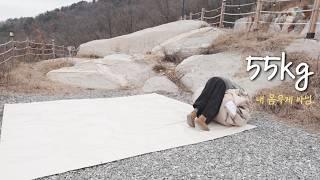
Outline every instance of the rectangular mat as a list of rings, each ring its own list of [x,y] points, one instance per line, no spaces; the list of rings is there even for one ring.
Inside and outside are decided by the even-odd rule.
[[[197,143],[230,135],[254,128],[255,126],[249,125],[242,127],[226,127],[216,124],[210,124],[211,131],[207,132],[188,127],[186,123],[186,116],[192,109],[191,105],[156,94],[102,99],[66,100],[20,104],[5,104],[0,147],[0,180],[31,179],[51,175],[113,161],[161,150]]]

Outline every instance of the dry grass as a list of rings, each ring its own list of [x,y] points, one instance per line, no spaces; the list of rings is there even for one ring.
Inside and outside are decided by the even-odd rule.
[[[164,58],[161,60],[165,62],[170,62],[176,64],[178,64],[182,62],[183,60],[183,59],[182,55],[178,52],[177,52],[173,54],[170,54],[166,51],[168,50],[163,50],[164,54]]]
[[[287,61],[291,61],[295,66],[302,62],[307,62],[310,66],[310,71],[315,72],[315,75],[311,76],[309,82],[309,88],[304,92],[299,92],[295,90],[294,85],[295,82],[287,82],[275,88],[269,89],[264,89],[259,92],[254,98],[258,97],[262,95],[268,97],[270,94],[279,95],[298,97],[311,95],[313,98],[314,104],[310,105],[303,105],[300,103],[294,101],[292,104],[286,103],[281,104],[278,102],[274,105],[263,104],[256,103],[256,110],[266,111],[275,115],[282,121],[292,125],[304,128],[312,132],[320,133],[320,81],[319,66],[318,61],[307,56],[307,54],[299,53],[292,53],[288,54]]]
[[[190,92],[190,90],[184,86],[182,82],[180,81],[182,77],[182,75],[178,75],[178,74],[175,70],[176,65],[172,62],[163,61],[163,59],[159,59],[156,65],[153,66],[153,71],[155,71],[155,72],[165,76],[174,83],[182,90],[188,92]]]
[[[12,92],[23,93],[36,93],[53,94],[57,92],[67,93],[68,92],[77,90],[78,88],[71,87],[58,83],[50,81],[46,76],[47,73],[52,70],[57,69],[64,67],[72,66],[74,64],[69,61],[60,59],[62,60],[52,60],[44,61],[36,63],[20,63],[16,68],[9,72],[8,76],[9,80],[7,84],[0,86],[0,89]]]
[[[90,54],[88,55],[82,55],[78,57],[82,58],[95,59],[103,58],[104,57],[93,54]]]
[[[172,82],[176,84],[179,88],[180,89],[186,92],[191,92],[181,81],[182,75],[180,75],[173,69],[167,69],[167,72],[166,70],[165,74]]]
[[[254,32],[245,33],[241,32],[231,32],[227,34],[219,37],[209,49],[208,53],[215,53],[227,51],[237,51],[241,52],[245,56],[251,55],[254,56],[260,56],[271,52],[280,54],[280,52],[284,50],[287,45],[288,45],[296,38],[295,35],[290,35],[286,33],[276,33]]]
[[[256,103],[256,110],[267,112],[274,114],[279,120],[284,122],[290,125],[303,128],[312,132],[320,133],[320,111],[319,113],[320,106],[318,97],[313,99],[315,103],[311,105],[302,105],[294,101],[292,105],[288,103],[282,103],[284,104],[277,103],[274,105],[263,105]],[[259,95],[263,95],[267,97],[271,94],[288,96],[299,97],[310,93],[300,93],[294,92],[292,84],[284,84],[272,89],[267,89],[260,91]]]
[[[166,71],[167,69],[167,67],[162,64],[158,64],[154,65],[152,69],[154,70],[152,71],[155,71],[157,73],[161,73]]]

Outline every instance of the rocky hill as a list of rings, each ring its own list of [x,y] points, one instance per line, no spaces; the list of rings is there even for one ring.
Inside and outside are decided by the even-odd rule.
[[[174,21],[176,21],[181,15],[182,4],[181,1],[163,0],[149,1],[151,0],[99,0],[90,2],[84,1],[65,7],[55,9],[55,10],[46,12],[35,17],[28,17],[16,19],[10,19],[0,24],[0,43],[6,42],[10,31],[15,32],[17,40],[24,40],[28,37],[37,41],[50,41],[54,38],[58,44],[71,45],[77,46],[86,42],[97,39],[110,38],[134,32],[143,29]],[[203,7],[208,8],[212,8],[216,5],[208,6],[208,0],[188,0],[186,4],[186,13],[199,11]]]
[[[287,33],[281,34],[253,35],[255,34],[244,35],[244,31],[235,31],[211,27],[203,21],[185,20],[170,23],[140,31],[130,34],[109,39],[105,39],[88,42],[81,45],[78,55],[80,57],[74,67],[68,67],[52,71],[48,73],[48,77],[52,80],[86,88],[119,89],[140,89],[154,92],[159,91],[165,91],[170,92],[178,87],[172,89],[172,81],[178,86],[181,85],[186,89],[196,94],[199,92],[209,78],[213,76],[220,76],[227,77],[234,80],[247,89],[249,93],[253,95],[260,89],[273,87],[281,84],[280,78],[270,81],[266,80],[269,73],[262,74],[255,82],[250,82],[249,75],[245,70],[245,56],[257,54],[261,55],[281,55],[280,51],[286,51],[291,53],[303,51],[311,56],[320,55],[320,43],[312,40],[299,40],[300,35],[296,34],[288,35]],[[305,44],[313,44],[314,48],[308,49],[304,48]],[[98,59],[90,59],[82,60],[83,57],[90,58],[94,57]],[[150,81],[153,85],[153,88],[150,87]],[[158,72],[159,67],[163,67]],[[228,37],[234,38],[229,40]],[[227,45],[230,41],[231,45]]]

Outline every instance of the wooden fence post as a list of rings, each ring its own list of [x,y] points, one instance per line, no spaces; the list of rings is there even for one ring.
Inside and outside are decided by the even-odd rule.
[[[66,57],[65,48],[64,44],[62,47],[63,49],[63,57]]]
[[[201,13],[201,18],[200,16],[201,21],[203,21],[205,16],[205,8],[202,8]]]
[[[12,45],[13,50],[12,53],[14,57],[15,55],[15,53],[16,45],[13,38],[12,37],[12,42],[13,40]]]
[[[310,21],[311,23],[309,28],[309,32],[307,34],[306,38],[309,39],[313,39],[315,36],[316,29],[317,25],[318,17],[319,17],[320,5],[320,0],[315,0],[314,5],[314,7]]]
[[[30,61],[31,57],[30,59],[31,56],[31,51],[32,53],[31,49],[30,40],[28,37],[27,46],[27,54],[28,52],[27,57],[29,60],[30,62],[31,60]]]
[[[224,27],[224,16],[225,10],[226,0],[223,0],[222,3],[221,9],[220,20],[219,27],[222,28]]]
[[[33,44],[34,42],[34,40],[29,40],[29,51],[30,49],[29,53],[30,51],[29,57],[30,61],[32,61],[36,59],[35,54],[34,56],[35,52],[34,54],[35,50],[34,47],[35,49],[35,44]],[[32,43],[33,45],[34,46],[31,45]]]
[[[253,30],[255,31],[259,30],[259,22],[262,8],[262,4],[261,0],[257,0],[256,13],[255,12],[254,24],[254,28]]]
[[[193,16],[192,12],[190,12],[189,19],[192,20],[192,16]]]
[[[25,53],[24,58],[24,62],[25,62],[29,61],[27,57],[28,51],[28,37],[26,40]]]
[[[5,77],[7,72],[6,71],[6,67],[5,69],[4,64],[2,64],[0,67],[0,71],[1,69],[0,74],[0,84],[5,83],[6,83],[5,80],[7,80],[3,77]],[[1,56],[0,55],[0,59],[1,61],[1,57],[2,57],[2,62],[4,62],[6,59],[4,54],[3,56]],[[7,87],[6,85],[5,87]]]
[[[187,15],[185,14],[184,16],[184,20],[187,20]]]
[[[12,57],[13,59],[9,61],[12,61],[8,63],[9,65],[8,72],[10,72],[12,70],[16,60],[16,56],[15,58],[16,54],[16,45],[14,41],[14,38],[12,38],[12,42],[13,40],[12,45],[12,49],[13,47],[12,53]],[[7,79],[8,83],[9,81],[9,76]]]
[[[55,46],[55,41],[56,40],[52,39],[52,49],[53,59],[57,58],[56,57]]]
[[[72,57],[72,52],[70,51],[72,51],[70,46],[68,47],[67,48],[69,55],[69,57]]]
[[[41,56],[43,61],[45,58],[45,50],[46,44],[43,42],[41,49],[41,53],[42,55]]]

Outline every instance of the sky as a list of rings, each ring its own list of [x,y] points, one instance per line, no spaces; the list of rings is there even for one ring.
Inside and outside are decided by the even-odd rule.
[[[59,8],[63,6],[70,5],[73,3],[81,1],[82,0],[0,0],[0,21],[3,21],[9,18],[30,17],[32,17],[49,10],[54,10],[55,8]]]

